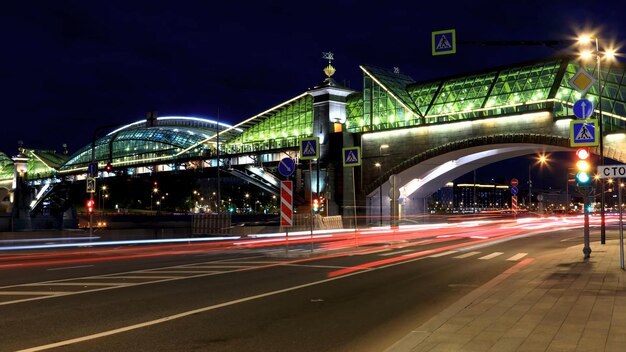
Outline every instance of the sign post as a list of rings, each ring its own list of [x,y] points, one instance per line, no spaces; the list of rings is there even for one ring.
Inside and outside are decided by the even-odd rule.
[[[355,179],[355,174],[354,167],[361,165],[361,152],[360,147],[348,147],[342,149],[343,163],[343,167],[352,167],[352,181],[353,203],[354,217],[355,239],[356,245],[358,248],[357,231],[358,227],[357,220],[357,207],[356,202]]]
[[[519,191],[517,187],[520,181],[516,178],[512,178],[510,182],[511,187],[510,190],[512,194],[511,201],[511,205],[512,211],[515,218],[517,216],[518,208],[518,201],[517,197],[518,191]]]
[[[617,180],[618,195],[619,211],[619,227],[620,249],[620,265],[621,269],[624,269],[624,243],[623,220],[622,190],[621,184],[623,179],[626,178],[626,165],[620,164],[622,165],[602,165],[597,167],[597,174],[600,179],[611,178],[616,178]]]
[[[312,161],[315,159],[319,159],[320,150],[319,145],[319,137],[313,137],[309,138],[303,138],[300,142],[300,160],[309,160],[309,168],[310,208],[310,228],[311,248],[311,252],[313,252],[313,219],[314,215],[313,204],[313,194],[312,190],[313,186],[312,171]]]
[[[599,129],[597,120],[585,119],[587,120],[572,120],[570,123],[570,146],[573,147],[594,146],[598,146],[599,142],[598,133]]]
[[[439,55],[456,54],[456,34],[455,29],[445,30],[432,32],[432,55],[434,56]]]
[[[280,215],[280,225],[285,228],[286,232],[286,245],[285,250],[288,255],[288,228],[293,226],[293,181],[282,181],[281,183],[280,202],[281,200]]]

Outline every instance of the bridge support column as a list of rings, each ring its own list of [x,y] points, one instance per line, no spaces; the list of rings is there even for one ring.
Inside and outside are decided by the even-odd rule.
[[[31,196],[26,185],[26,178],[28,170],[28,162],[29,158],[20,151],[20,153],[12,158],[14,162],[14,173],[12,189],[13,197],[12,201],[13,205],[12,212],[12,231],[17,230],[27,230],[31,228],[30,220],[30,216],[28,208]]]

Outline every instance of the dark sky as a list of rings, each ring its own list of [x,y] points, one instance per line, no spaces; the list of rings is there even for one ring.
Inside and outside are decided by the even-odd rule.
[[[602,37],[619,43],[626,40],[626,2],[565,1],[412,1],[403,2],[367,1],[163,1],[148,1],[13,1],[4,3],[0,12],[1,53],[0,67],[3,126],[0,132],[0,150],[14,156],[17,141],[22,139],[27,147],[61,150],[61,143],[67,143],[72,151],[89,142],[96,126],[128,123],[144,118],[146,111],[157,110],[160,116],[171,115],[216,117],[218,110],[223,121],[238,122],[290,98],[321,82],[324,77],[322,51],[335,52],[336,81],[350,81],[350,86],[360,91],[362,78],[358,64],[372,64],[390,68],[396,66],[418,81],[546,57],[556,52],[546,47],[486,47],[474,45],[459,45],[458,54],[434,57],[430,53],[431,31],[454,28],[459,41],[559,40],[573,37],[582,28],[600,28]]]

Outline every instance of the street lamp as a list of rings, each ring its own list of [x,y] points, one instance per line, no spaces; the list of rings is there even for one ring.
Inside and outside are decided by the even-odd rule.
[[[527,209],[529,213],[530,211],[530,207],[532,203],[532,180],[531,175],[532,163],[529,163],[528,174],[528,183],[529,187],[528,202]],[[549,155],[544,154],[540,154],[535,160],[536,160],[534,164],[537,165],[537,164],[541,166],[545,165],[550,161],[549,159]]]
[[[383,174],[382,169],[382,150],[385,149],[389,148],[389,144],[383,144],[379,146],[379,161],[375,163],[375,166],[378,167],[379,171],[379,176],[381,180],[379,187],[379,216],[380,214],[379,223],[381,227],[382,225],[383,217],[382,210],[383,206],[382,195],[382,178]]]
[[[607,49],[602,54],[599,49],[599,40],[597,36],[593,37],[587,34],[579,37],[578,42],[581,46],[588,47],[594,42],[595,46],[595,50],[586,48],[580,54],[581,60],[590,60],[595,54],[596,61],[596,65],[598,89],[598,134],[600,137],[599,143],[600,151],[600,166],[604,166],[604,154],[603,131],[602,98],[601,67],[601,59],[613,60],[615,57],[615,50],[611,49]],[[601,206],[601,244],[605,244],[606,240],[605,208],[605,195],[604,197],[605,182],[601,180],[600,182],[601,190],[601,196],[600,200]]]

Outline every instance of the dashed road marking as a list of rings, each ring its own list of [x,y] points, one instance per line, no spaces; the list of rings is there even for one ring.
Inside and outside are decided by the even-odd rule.
[[[488,260],[494,258],[503,254],[505,254],[502,252],[495,252],[488,255],[478,258],[480,260]]]
[[[467,252],[469,253],[462,254],[454,257],[454,258],[459,259],[467,258],[481,253],[482,252]]]
[[[507,259],[507,261],[517,261],[529,254],[527,253],[519,253]]]

